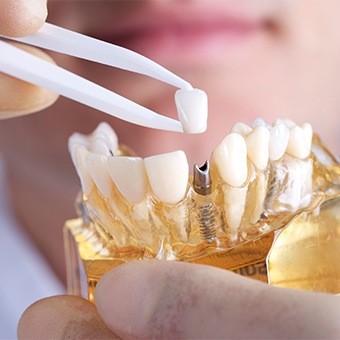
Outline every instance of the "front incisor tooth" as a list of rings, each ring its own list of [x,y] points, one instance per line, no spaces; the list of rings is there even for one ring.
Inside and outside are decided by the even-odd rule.
[[[181,122],[184,132],[194,134],[205,132],[207,127],[208,109],[208,101],[206,93],[204,91],[197,89],[181,89],[176,91],[175,96],[175,101],[178,113],[178,116]]]
[[[148,181],[145,168],[144,161],[141,157],[135,157],[116,156],[112,157],[109,157],[107,163],[109,173],[111,177],[118,189],[121,193],[127,200],[133,204],[141,202],[145,196],[147,191],[148,185]]]
[[[76,165],[76,169],[81,182],[82,189],[85,195],[88,196],[91,191],[94,184],[94,182],[87,168],[86,164],[86,160],[89,153],[86,149],[82,147],[78,147],[75,152]]]
[[[311,125],[306,123],[301,126],[294,126],[290,131],[290,135],[288,144],[286,152],[292,156],[301,159],[303,159],[309,156],[311,148],[312,138],[313,133]]]
[[[189,174],[189,168],[186,156],[183,151],[179,150],[174,152],[147,157],[144,161],[151,188],[154,194],[159,200],[169,204],[175,204],[182,200],[185,197],[187,190]]]
[[[218,169],[219,174],[225,182],[234,187],[238,187],[243,185],[246,180],[248,175],[247,162],[247,149],[245,140],[240,134],[236,133],[231,133],[223,139],[223,141],[216,148],[213,153],[212,158]]]
[[[288,127],[284,124],[279,124],[275,126],[270,130],[269,152],[269,156],[270,160],[275,161],[279,160],[284,154],[287,148],[289,137],[289,131]]]
[[[111,193],[112,185],[112,181],[109,175],[107,168],[107,157],[99,154],[89,153],[86,159],[86,166],[98,189],[104,197],[109,198]]]
[[[251,133],[246,137],[246,141],[248,153],[248,156],[250,159],[258,169],[263,170],[267,167],[268,163],[269,155],[269,146],[270,134],[268,128],[260,125],[255,127]]]

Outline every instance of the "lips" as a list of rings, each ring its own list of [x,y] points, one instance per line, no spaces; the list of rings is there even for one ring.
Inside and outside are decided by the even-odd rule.
[[[168,62],[175,60],[205,61],[207,57],[214,57],[226,53],[234,47],[258,33],[264,28],[263,20],[257,18],[253,18],[248,15],[232,13],[226,13],[219,11],[203,10],[201,7],[199,11],[191,9],[184,11],[183,8],[165,10],[160,11],[150,10],[131,17],[119,24],[110,25],[102,31],[94,34],[98,38],[133,50],[152,58],[157,61]]]

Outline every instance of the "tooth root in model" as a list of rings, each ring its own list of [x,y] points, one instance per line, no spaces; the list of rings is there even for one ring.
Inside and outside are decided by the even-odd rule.
[[[224,216],[230,230],[232,240],[235,241],[237,238],[237,231],[240,225],[245,208],[247,190],[247,186],[244,185],[248,176],[247,151],[247,146],[244,137],[237,133],[231,133],[223,139],[223,141],[217,146],[212,155],[212,160],[216,165],[219,174],[225,184],[222,185],[222,189],[224,198]]]
[[[250,223],[254,224],[258,222],[260,219],[261,215],[264,211],[264,205],[266,196],[267,188],[267,179],[266,175],[262,172],[258,171],[256,175],[256,189],[255,187],[256,192],[255,196],[254,209],[250,217]]]
[[[187,159],[185,154],[182,150],[174,152],[148,157],[144,160],[147,173],[152,191],[155,197],[163,206],[163,215],[162,217],[168,220],[168,225],[171,225],[171,230],[175,237],[182,242],[187,242],[188,237],[187,232],[189,220],[188,217],[188,203],[182,200],[186,197],[189,175],[189,169]]]
[[[229,186],[227,185],[223,185],[222,188],[224,200],[224,216],[230,231],[230,236],[232,241],[236,241],[238,237],[238,230],[241,224],[242,219],[245,209],[246,202],[247,192],[248,187],[246,186],[238,188]]]

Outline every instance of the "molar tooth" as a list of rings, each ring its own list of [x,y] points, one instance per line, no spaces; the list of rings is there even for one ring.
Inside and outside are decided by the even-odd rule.
[[[111,152],[109,151],[115,152],[111,150],[111,147],[108,140],[106,138],[100,137],[99,136],[92,140],[91,151],[94,153],[102,155],[107,156],[107,157],[111,155]]]
[[[264,119],[258,117],[258,118],[255,119],[252,125],[252,128],[254,128],[258,126],[262,126],[267,127],[270,131],[271,127]]]
[[[176,91],[175,96],[175,101],[178,113],[178,116],[182,124],[184,132],[194,134],[205,132],[207,127],[208,109],[208,102],[206,93],[204,91],[197,89],[193,89],[189,90],[185,89],[181,89]]]
[[[185,196],[187,189],[189,173],[189,168],[186,156],[183,151],[179,150],[174,152],[147,157],[144,161],[151,188],[156,197],[161,201],[171,204],[175,204],[182,200]]]
[[[284,154],[287,148],[289,137],[289,131],[288,127],[284,124],[280,123],[282,124],[275,125],[270,131],[269,152],[269,157],[272,161],[276,161],[280,159]]]
[[[235,124],[234,125],[231,130],[232,133],[237,133],[243,136],[245,136],[252,132],[252,128],[245,123],[239,122]]]
[[[306,123],[300,127],[296,125],[290,131],[290,136],[287,148],[287,153],[296,158],[303,159],[309,156],[311,148],[312,138],[313,133],[311,125]]]
[[[268,128],[260,125],[255,127],[251,133],[246,137],[246,142],[248,151],[248,155],[251,160],[258,169],[263,170],[267,167],[268,163],[269,153],[269,144],[270,134]]]
[[[141,202],[145,196],[147,191],[148,184],[148,180],[143,159],[138,157],[113,156],[115,157],[109,157],[107,163],[108,170],[111,177],[118,189],[125,198],[129,201],[134,204]]]
[[[112,182],[107,169],[107,157],[101,154],[89,153],[86,158],[86,164],[88,171],[90,175],[93,179],[98,189],[104,197],[109,198],[111,193]]]
[[[216,148],[213,153],[212,157],[218,169],[220,175],[225,182],[234,187],[238,187],[243,185],[246,180],[248,175],[247,162],[247,148],[245,140],[240,134],[236,133],[231,133],[223,139],[223,141]]]
[[[290,119],[285,118],[287,119],[283,119],[284,122],[289,129],[293,128],[294,127],[298,125],[293,121]]]
[[[118,142],[118,138],[115,132],[111,127],[110,125],[105,122],[101,122],[93,132],[89,138],[90,139],[92,143],[98,138],[106,139],[109,150],[110,150],[114,153],[114,155],[117,150],[119,145]]]
[[[87,168],[86,163],[86,159],[89,153],[86,149],[82,147],[78,147],[75,152],[76,168],[79,177],[81,182],[82,189],[85,195],[88,196],[91,191],[94,184],[94,182]]]
[[[88,148],[89,144],[88,139],[83,135],[78,133],[74,133],[69,137],[68,142],[68,149],[72,159],[74,165],[76,166],[76,150],[78,147],[82,147],[86,149]]]

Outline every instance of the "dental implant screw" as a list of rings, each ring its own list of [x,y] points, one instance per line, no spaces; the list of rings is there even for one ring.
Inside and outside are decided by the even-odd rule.
[[[203,241],[210,244],[216,242],[216,227],[218,223],[217,219],[217,215],[216,208],[214,201],[211,197],[212,189],[212,184],[210,174],[210,166],[209,161],[206,161],[203,166],[199,167],[195,163],[193,174],[193,188],[195,192],[198,196],[195,203],[196,203],[198,210],[198,220],[200,232],[201,237]]]

